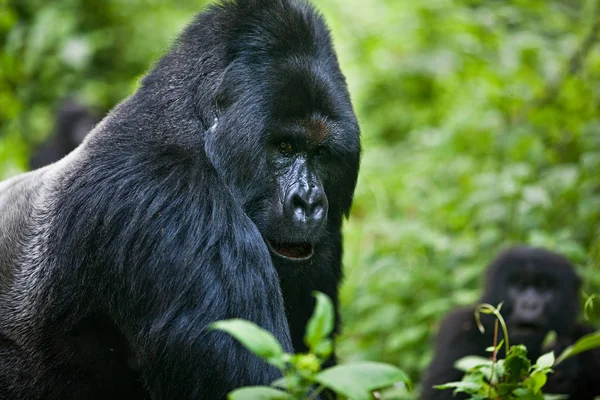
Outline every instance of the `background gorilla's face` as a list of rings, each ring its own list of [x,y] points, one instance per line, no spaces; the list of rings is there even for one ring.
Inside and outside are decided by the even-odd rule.
[[[505,303],[501,311],[505,317],[511,338],[525,344],[527,338],[538,341],[549,332],[553,330],[560,334],[570,327],[574,323],[577,312],[577,293],[579,285],[579,280],[568,261],[559,255],[540,249],[517,249],[504,253],[493,262],[489,271],[485,299],[495,305],[501,301]]]
[[[557,283],[553,277],[542,270],[538,271],[531,269],[527,269],[523,271],[512,270],[508,276],[507,287],[507,301],[512,307],[511,313],[508,317],[508,323],[513,328],[511,332],[543,332],[547,331],[551,314],[556,313],[557,305],[560,301],[560,294],[557,290]]]

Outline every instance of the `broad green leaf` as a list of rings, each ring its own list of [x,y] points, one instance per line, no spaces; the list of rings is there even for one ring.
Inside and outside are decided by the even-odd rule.
[[[547,376],[545,372],[536,371],[530,375],[530,377],[525,380],[524,384],[530,388],[531,388],[532,392],[536,394],[539,393],[540,389],[545,385],[547,380]]]
[[[477,366],[484,365],[491,365],[492,361],[486,358],[478,356],[467,356],[458,360],[454,363],[454,367],[460,370],[465,372]]]
[[[403,382],[408,385],[410,381],[407,375],[399,369],[391,365],[382,363],[370,362],[359,362],[341,365],[330,368],[321,372],[315,376],[315,380],[322,385],[335,391],[336,392],[353,400],[372,400],[371,391],[390,386],[398,382]]]
[[[600,331],[598,331],[584,336],[580,339],[573,345],[566,348],[558,358],[555,363],[556,366],[566,359],[575,355],[583,352],[589,350],[600,347]]]
[[[240,319],[229,319],[231,320],[218,321],[210,325],[210,329],[222,330],[228,333],[243,344],[247,348],[254,353],[268,362],[280,368],[282,367],[282,361],[280,358],[284,353],[280,344],[271,333],[260,327],[252,322]]]
[[[548,352],[537,359],[535,367],[536,367],[536,371],[537,370],[548,368],[551,368],[554,364],[555,359],[554,354],[553,352]]]
[[[258,386],[254,387],[247,387],[238,389],[228,394],[228,400],[294,400],[293,396],[289,394],[276,389],[269,387]]]
[[[325,294],[319,292],[315,292],[314,295],[316,298],[316,304],[315,309],[307,325],[304,341],[309,348],[314,351],[322,340],[326,338],[332,331],[334,327],[335,314],[332,302]]]

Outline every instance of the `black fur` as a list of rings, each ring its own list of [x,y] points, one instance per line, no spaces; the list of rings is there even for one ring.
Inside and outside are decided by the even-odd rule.
[[[30,169],[36,169],[52,163],[60,159],[76,148],[99,121],[97,115],[86,106],[71,98],[66,98],[60,102],[56,111],[56,118],[54,130],[48,139],[36,148],[29,160],[29,165]]]
[[[562,350],[585,334],[591,332],[592,328],[576,323],[579,310],[578,293],[580,282],[570,262],[559,254],[541,248],[519,247],[502,252],[488,267],[484,293],[479,302],[495,305],[504,302],[501,312],[508,325],[510,344],[523,344],[527,346],[529,358],[535,362],[540,355],[553,349],[557,357]],[[475,321],[473,306],[454,310],[442,321],[436,340],[435,355],[423,379],[421,400],[467,399],[464,394],[453,395],[453,390],[433,390],[432,386],[460,380],[464,374],[453,366],[458,359],[468,355],[490,356],[485,349],[493,344],[493,333],[494,317],[482,314],[482,322],[485,328],[485,334],[480,333]],[[559,365],[544,388],[544,393],[555,393],[568,394],[572,400],[590,400],[600,394],[600,382],[597,378],[597,372],[600,368],[600,350],[593,350],[574,357]],[[544,299],[537,304],[541,307],[534,317],[524,321],[521,306],[515,302],[511,290],[516,286],[522,291],[530,287],[537,288],[530,293],[544,293]],[[557,342],[549,348],[542,348],[544,338],[550,330],[557,333]],[[505,357],[503,349],[498,356]],[[499,338],[503,337],[500,331]]]
[[[307,3],[291,0],[231,0],[208,8],[185,30],[170,53],[163,57],[144,79],[139,90],[110,113],[75,151],[58,163],[0,183],[0,398],[39,399],[221,399],[232,389],[245,385],[268,384],[280,375],[224,333],[205,330],[211,322],[230,318],[247,318],[272,332],[287,350],[303,351],[304,327],[314,307],[313,290],[329,294],[337,308],[341,266],[343,217],[349,213],[358,172],[360,151],[359,130],[324,20]],[[302,260],[283,256],[275,250],[277,244],[309,243],[315,254]],[[282,212],[291,187],[298,192],[292,199],[294,220]],[[321,191],[318,218],[311,219],[315,191]]]

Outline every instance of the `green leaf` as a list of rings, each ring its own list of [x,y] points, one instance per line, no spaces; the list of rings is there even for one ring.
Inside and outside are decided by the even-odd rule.
[[[542,348],[548,348],[553,347],[554,343],[555,344],[557,337],[557,335],[555,331],[550,331],[546,336],[543,341],[542,344]]]
[[[293,396],[289,394],[273,388],[261,386],[254,387],[247,387],[238,389],[228,394],[228,400],[294,400]]]
[[[484,365],[490,365],[493,363],[490,359],[478,356],[467,356],[458,360],[454,363],[454,367],[460,370],[465,372],[477,366]]]
[[[271,333],[265,330],[252,322],[240,319],[229,319],[231,320],[218,321],[210,325],[210,329],[221,330],[226,332],[242,343],[245,347],[269,363],[279,368],[283,367],[281,357],[284,353],[280,344]]]
[[[355,400],[372,400],[371,391],[390,386],[398,382],[403,382],[408,385],[410,381],[407,375],[399,369],[391,365],[382,363],[370,362],[358,362],[348,364],[340,365],[330,368],[321,372],[315,376],[315,380],[322,385],[333,390],[337,393]]]
[[[323,339],[313,350],[315,354],[321,357],[326,358],[333,353],[333,341],[330,339]]]
[[[558,358],[555,363],[556,366],[566,359],[582,352],[595,348],[600,347],[600,331],[598,331],[593,333],[586,335],[579,339],[575,344],[570,346],[566,348]]]
[[[555,359],[554,354],[553,352],[548,352],[537,359],[535,367],[536,367],[536,370],[539,370],[547,368],[551,368],[554,364]]]
[[[480,389],[480,385],[476,383],[472,382],[464,381],[460,381],[456,382],[450,382],[445,384],[439,385],[435,385],[434,388],[442,390],[447,389],[460,389],[459,392],[475,392]]]
[[[315,309],[307,325],[306,332],[304,339],[305,343],[313,352],[318,347],[319,343],[331,333],[334,327],[334,321],[335,317],[333,305],[329,297],[322,293],[318,292],[314,292],[314,296],[316,297],[316,304]]]
[[[527,387],[531,388],[532,392],[535,394],[539,393],[542,387],[546,384],[547,376],[544,372],[537,371],[532,373],[530,377],[525,380],[524,383]]]
[[[282,377],[272,382],[270,386],[283,389],[287,389],[289,385],[288,386],[288,381],[286,377]]]
[[[504,362],[504,366],[505,370],[508,375],[506,379],[507,383],[515,383],[521,381],[528,375],[531,363],[527,357],[527,354],[525,346],[521,345],[511,347]]]

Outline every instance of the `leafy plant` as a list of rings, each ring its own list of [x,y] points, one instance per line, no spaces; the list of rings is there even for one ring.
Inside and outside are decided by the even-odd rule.
[[[347,363],[322,370],[323,363],[332,355],[334,347],[330,335],[334,327],[334,310],[330,299],[324,294],[316,292],[316,308],[308,323],[304,340],[309,349],[309,353],[287,354],[271,333],[248,321],[237,319],[216,322],[210,327],[229,333],[251,351],[261,358],[281,371],[284,377],[272,383],[270,387],[262,386],[240,388],[228,394],[230,400],[275,400],[314,399],[326,389],[338,394],[344,398],[360,400],[368,400],[373,398],[372,391],[399,383],[409,385],[409,379],[402,371],[391,365],[373,362],[361,362]]]
[[[566,359],[580,353],[600,346],[600,332],[593,333],[585,336],[569,347],[556,359],[552,351],[540,356],[533,365],[527,357],[527,348],[523,345],[510,346],[508,340],[508,333],[506,325],[500,313],[502,303],[497,307],[487,304],[481,304],[476,308],[475,315],[479,329],[483,332],[483,327],[480,322],[479,313],[492,314],[496,317],[494,329],[494,341],[493,346],[487,349],[491,354],[490,359],[476,356],[468,356],[458,360],[455,366],[459,369],[466,372],[461,381],[447,383],[435,387],[441,390],[452,389],[457,393],[465,393],[471,395],[470,400],[554,400],[566,398],[565,396],[544,394],[542,390],[547,381],[547,375],[553,372],[552,367],[557,365]],[[497,359],[498,350],[504,345],[506,349],[506,359]],[[498,322],[502,326],[505,340],[498,342]]]

